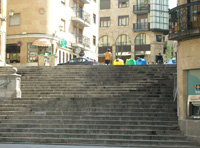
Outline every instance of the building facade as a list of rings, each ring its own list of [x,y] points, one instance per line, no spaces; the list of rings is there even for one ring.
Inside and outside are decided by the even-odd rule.
[[[154,63],[157,53],[163,53],[163,45],[164,47],[163,34],[167,34],[169,29],[168,22],[169,17],[168,12],[168,0],[107,0],[100,0],[100,11],[99,18],[100,16],[99,47],[99,62],[104,62],[104,53],[106,52],[107,48],[111,49],[114,58],[121,58],[125,60],[129,58],[137,59],[138,57],[146,59],[149,63]]]
[[[170,11],[170,27],[169,40],[178,40],[178,62],[177,60],[178,66],[177,70],[178,82],[178,110],[179,124],[182,131],[188,136],[194,140],[200,142],[200,127],[199,129],[200,121],[200,63],[200,52],[199,48],[200,44],[200,0],[178,0],[178,6]]]
[[[13,17],[8,20],[7,27],[7,34],[6,57],[6,63],[16,65],[16,64],[25,65],[38,65],[38,55],[58,55],[57,63],[62,63],[66,62],[75,57],[84,56],[97,61],[98,55],[97,47],[98,41],[98,18],[99,13],[98,8],[99,3],[98,0],[30,0],[8,0],[8,9],[11,9],[15,12]]]
[[[0,0],[0,66],[4,66],[5,64],[5,56],[6,40],[6,24],[7,8],[7,0]]]

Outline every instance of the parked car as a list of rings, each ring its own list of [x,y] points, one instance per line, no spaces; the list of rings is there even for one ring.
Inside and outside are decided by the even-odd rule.
[[[177,58],[173,58],[169,60],[166,64],[177,64],[176,59]]]
[[[69,61],[65,63],[61,63],[57,65],[97,65],[97,62],[89,60],[90,59],[84,58],[76,58],[72,59]]]

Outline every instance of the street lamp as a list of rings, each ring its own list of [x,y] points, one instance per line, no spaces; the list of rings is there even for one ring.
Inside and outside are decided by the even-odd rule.
[[[11,18],[14,14],[14,12],[11,8],[8,12],[8,13]]]
[[[11,18],[14,14],[14,12],[11,8],[8,12],[8,13]],[[6,16],[2,16],[1,14],[0,18],[2,21],[6,21]]]
[[[61,24],[59,27],[60,32],[61,31],[63,30],[63,26]]]

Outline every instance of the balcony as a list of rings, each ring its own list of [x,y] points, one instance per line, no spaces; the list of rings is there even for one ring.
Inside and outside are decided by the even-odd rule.
[[[74,34],[73,37],[72,43],[72,47],[77,47],[81,48],[85,50],[90,50],[90,38],[87,37],[82,35],[83,34]]]
[[[151,12],[150,11],[150,5],[148,4],[144,4],[142,5],[133,5],[133,13],[138,14],[143,14]]]
[[[86,12],[81,9],[77,8],[72,8],[74,13],[74,15],[72,15],[72,20],[77,23],[83,26],[84,27],[89,27],[90,25],[90,14]]]
[[[91,2],[91,0],[80,0],[80,2],[82,2],[84,4],[90,4]]]
[[[146,22],[142,23],[137,23],[133,24],[133,30],[134,32],[143,31],[149,31],[150,29],[150,23]]]
[[[189,39],[196,36],[200,36],[200,2],[194,2],[192,3],[181,5],[169,11],[169,25],[170,23],[169,30],[170,28],[169,39],[172,40],[177,40],[179,41]]]

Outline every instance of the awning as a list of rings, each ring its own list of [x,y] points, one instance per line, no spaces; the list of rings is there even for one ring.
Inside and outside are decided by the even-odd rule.
[[[38,39],[34,41],[32,45],[44,47],[48,47],[52,45],[50,41],[47,39]]]

